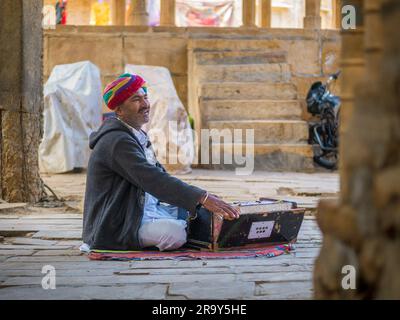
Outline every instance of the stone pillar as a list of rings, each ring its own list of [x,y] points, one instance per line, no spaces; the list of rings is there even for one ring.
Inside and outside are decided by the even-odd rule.
[[[321,6],[321,0],[306,0],[305,3],[306,7],[306,11],[304,21],[304,28],[307,29],[321,29],[321,18],[320,14]]]
[[[175,11],[176,9],[175,4],[175,0],[161,0],[160,7],[160,25],[163,26],[175,26]]]
[[[148,15],[147,9],[146,0],[132,0],[131,3],[130,11],[128,14],[128,23],[129,25],[138,26],[148,26],[149,22],[149,13]]]
[[[381,0],[364,0],[364,4],[365,26],[366,31],[364,36],[365,54],[366,63],[368,66],[368,74],[366,74],[370,82],[376,81],[379,79],[375,78],[380,75],[380,69],[382,65],[383,40],[383,30],[382,32],[383,25],[382,20],[380,15],[381,5]]]
[[[351,128],[351,123],[355,102],[355,89],[363,81],[365,68],[364,53],[364,28],[362,19],[357,19],[357,28],[353,30],[341,30],[342,41],[341,62],[341,98],[342,102],[340,112],[340,142],[339,161],[341,181],[340,198],[339,203],[324,201],[320,202],[317,213],[317,221],[324,235],[323,245],[319,256],[316,261],[314,272],[314,280],[315,298],[320,299],[331,299],[358,298],[357,291],[353,290],[343,290],[341,283],[343,277],[342,270],[345,265],[352,265],[358,273],[359,269],[357,256],[353,246],[359,246],[360,240],[357,223],[357,215],[354,209],[349,203],[355,186],[350,183],[348,156],[352,151],[357,149],[355,145],[351,146],[351,136],[356,128]],[[346,3],[355,6],[357,11],[362,11],[363,5],[363,0],[353,0]],[[358,184],[357,188],[364,188]],[[360,176],[364,172],[358,172]],[[363,201],[359,198],[358,202]]]
[[[271,0],[262,0],[261,7],[261,26],[264,28],[271,28],[272,7],[272,5]]]
[[[256,0],[244,0],[242,1],[243,5],[243,16],[242,14],[243,19],[243,23],[242,27],[256,27]]]
[[[0,40],[2,44],[0,48],[0,65],[7,68],[0,68],[0,197],[10,202],[37,202],[43,195],[43,185],[39,176],[38,161],[38,148],[42,135],[43,88],[42,83],[42,56],[43,50],[42,45],[43,41],[42,26],[42,11],[43,5],[41,0],[1,0],[0,5]]]
[[[126,5],[125,0],[112,0],[111,5],[111,11],[112,25],[125,25],[125,17]]]
[[[342,15],[341,8],[342,10],[341,0],[335,0],[331,3],[333,3],[333,17],[334,25],[336,29],[341,29]]]
[[[400,8],[398,0],[354,0],[345,2],[354,6],[358,12],[364,12],[363,16],[357,16],[357,31],[343,31],[343,71],[342,88],[347,90],[348,85],[353,92],[346,92],[346,99],[340,110],[351,109],[350,113],[342,113],[341,122],[345,127],[342,131],[340,156],[341,196],[338,205],[324,201],[319,205],[317,216],[319,225],[324,235],[324,243],[314,269],[315,294],[317,298],[328,299],[334,298],[345,299],[400,299],[400,276],[398,272],[400,261],[400,244],[398,240],[400,236],[400,189],[399,185],[400,169],[400,110],[398,106],[400,70],[400,62],[397,55],[400,50],[400,40],[395,31],[400,27]],[[355,289],[345,290],[342,286],[343,275],[342,271],[345,264],[354,267],[355,274]],[[365,72],[357,72],[361,67],[356,63],[361,55],[365,55]]]
[[[356,22],[357,24],[356,29],[341,30],[342,41],[341,62],[341,68],[342,72],[341,77],[341,97],[342,101],[341,116],[341,135],[346,134],[348,127],[349,120],[352,116],[354,107],[355,88],[360,82],[363,79],[365,70],[364,47],[364,23],[363,14],[358,14]],[[354,6],[358,12],[363,12],[363,0],[351,0],[353,1],[342,2]]]

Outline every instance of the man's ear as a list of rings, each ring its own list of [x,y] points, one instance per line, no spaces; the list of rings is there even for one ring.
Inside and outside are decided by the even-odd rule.
[[[121,105],[119,106],[117,106],[114,111],[117,116],[120,116],[122,112],[121,109]]]

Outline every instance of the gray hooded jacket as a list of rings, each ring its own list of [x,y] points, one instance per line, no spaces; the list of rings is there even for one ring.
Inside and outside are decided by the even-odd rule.
[[[110,118],[104,122],[98,131],[91,134],[89,145],[92,150],[88,165],[84,206],[83,229],[83,241],[93,249],[116,250],[135,250],[140,249],[138,237],[138,231],[143,215],[144,197],[146,191],[162,201],[179,207],[194,213],[205,190],[187,184],[167,173],[159,162],[154,166],[147,162],[144,150],[131,130],[116,118]]]

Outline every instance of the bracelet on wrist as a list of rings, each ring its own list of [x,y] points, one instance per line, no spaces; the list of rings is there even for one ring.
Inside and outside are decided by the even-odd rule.
[[[202,202],[204,205],[209,196],[209,194],[207,191],[205,197]]]

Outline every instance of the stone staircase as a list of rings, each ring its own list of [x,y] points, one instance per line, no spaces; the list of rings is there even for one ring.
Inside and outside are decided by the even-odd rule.
[[[308,123],[301,119],[301,106],[299,101],[296,87],[291,81],[291,74],[286,52],[278,49],[261,50],[257,48],[252,48],[242,44],[242,48],[238,48],[236,43],[233,48],[228,45],[224,48],[212,48],[206,44],[204,39],[199,47],[193,46],[189,47],[189,111],[194,116],[196,130],[199,135],[199,129],[208,129],[229,130],[234,137],[234,129],[254,129],[254,156],[256,169],[282,171],[309,171],[313,169],[312,152],[311,146],[307,144],[308,136]],[[210,139],[210,151],[219,153],[222,160],[224,155],[231,158],[238,153],[245,155],[246,147],[238,137],[231,143],[223,143]],[[211,164],[205,167],[218,168],[233,168],[242,166],[234,162],[230,164]],[[242,141],[246,137],[243,132]]]

